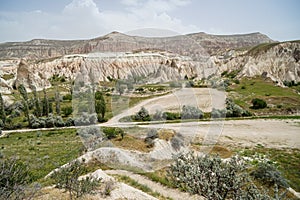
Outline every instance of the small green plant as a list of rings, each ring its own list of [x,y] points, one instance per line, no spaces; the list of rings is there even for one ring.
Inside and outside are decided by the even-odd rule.
[[[26,189],[28,189],[29,185],[32,181],[32,176],[29,171],[28,166],[22,162],[16,159],[12,158],[8,159],[0,159],[0,199],[24,199],[26,194]]]
[[[57,188],[62,189],[69,193],[70,199],[77,198],[81,197],[86,194],[93,194],[95,189],[100,185],[100,179],[97,179],[90,176],[87,176],[83,178],[79,179],[79,175],[80,176],[87,172],[87,171],[86,167],[77,160],[76,160],[66,167],[64,167],[54,172],[51,176],[51,178],[55,181],[56,185]]]
[[[149,114],[148,109],[147,111],[144,107],[140,107],[142,108],[135,114],[134,119],[134,120],[139,121],[150,121],[151,119],[150,115]]]
[[[107,139],[111,139],[115,138],[120,135],[122,138],[123,139],[125,135],[125,133],[123,129],[116,127],[104,127],[103,130],[103,132],[107,138]]]
[[[267,107],[267,104],[264,100],[257,98],[254,99],[250,102],[254,105],[250,108],[257,109],[262,109]]]

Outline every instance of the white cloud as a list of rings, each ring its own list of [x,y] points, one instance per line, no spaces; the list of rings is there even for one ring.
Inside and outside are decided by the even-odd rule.
[[[168,29],[177,32],[184,33],[196,31],[198,27],[183,24],[181,20],[171,16],[168,13],[188,4],[190,0],[121,0],[122,6],[122,11],[107,10],[103,10],[92,0],[73,0],[70,4],[66,5],[64,9],[57,15],[40,11],[36,11],[20,13],[8,13],[0,12],[0,41],[27,40],[35,38],[73,39],[88,38],[99,36],[115,30],[125,32],[136,29],[147,28],[151,28]]]

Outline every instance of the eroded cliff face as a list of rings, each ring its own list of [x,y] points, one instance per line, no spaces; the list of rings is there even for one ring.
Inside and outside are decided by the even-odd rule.
[[[284,81],[291,81],[300,82],[300,62],[298,58],[299,54],[300,44],[299,42],[287,42],[283,43],[273,44],[272,45],[263,47],[259,47],[248,51],[240,52],[231,51],[224,54],[225,55],[220,57],[215,56],[211,57],[213,63],[217,66],[218,70],[218,75],[225,71],[229,72],[235,70],[239,71],[237,78],[246,77],[251,77],[258,76],[269,77],[275,82],[282,86]]]
[[[143,78],[145,82],[151,83],[172,81],[179,80],[183,80],[185,76],[190,77],[197,77],[199,78],[206,77],[216,72],[217,69],[207,60],[205,63],[197,61],[193,61],[191,58],[165,52],[148,52],[146,53],[100,53],[86,54],[70,55],[47,62],[40,62],[33,64],[28,64],[24,61],[21,61],[18,67],[15,84],[16,88],[20,84],[24,84],[26,88],[30,88],[30,85],[35,85],[38,90],[50,86],[49,79],[55,75],[71,80],[81,77],[83,82],[90,82],[92,77],[96,82],[103,81],[109,81],[110,78],[117,79],[132,79]]]
[[[268,37],[260,33],[226,36],[218,36],[201,33],[164,38],[147,38],[130,36],[115,32],[108,35],[90,40],[68,41],[42,40],[34,40],[23,43],[6,43],[0,45],[0,78],[0,90],[4,93],[10,93],[13,87],[23,83],[28,90],[33,84],[38,90],[52,86],[49,79],[55,75],[71,80],[75,80],[80,75],[84,76],[83,81],[90,81],[91,76],[96,81],[106,81],[110,78],[117,79],[130,79],[143,78],[144,82],[153,83],[181,80],[186,77],[200,79],[214,76],[219,78],[224,71],[239,71],[237,78],[259,76],[268,77],[282,86],[283,81],[291,81],[300,82],[300,42],[271,43]],[[264,42],[264,44],[250,48],[245,48]]]

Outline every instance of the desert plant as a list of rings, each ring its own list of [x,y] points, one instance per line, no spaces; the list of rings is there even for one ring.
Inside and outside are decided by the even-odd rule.
[[[251,116],[252,114],[248,111],[235,104],[233,100],[229,98],[226,98],[226,117],[238,117]]]
[[[185,105],[182,107],[181,118],[184,119],[199,119],[203,117],[203,113],[198,107],[188,106],[190,105]]]
[[[79,176],[80,176],[87,172],[87,170],[85,166],[81,164],[78,160],[77,160],[73,162],[68,165],[70,166],[64,167],[54,172],[51,176],[51,178],[55,181],[56,185],[57,188],[62,189],[69,193],[70,199],[77,198],[81,197],[86,194],[92,194],[96,188],[100,185],[100,179],[94,178],[90,176],[86,176],[80,179],[79,180]]]
[[[147,134],[146,138],[144,140],[147,145],[147,147],[153,147],[154,143],[154,140],[159,137],[158,133],[156,129],[150,129]]]
[[[258,189],[254,183],[251,180],[248,172],[246,163],[239,157],[235,156],[225,161],[217,156],[211,156],[207,155],[203,156],[198,156],[191,152],[179,154],[170,168],[168,175],[169,178],[175,186],[180,188],[190,193],[203,195],[209,200],[221,200],[225,199],[242,200],[254,200],[258,199],[263,200],[283,200],[286,192],[280,193],[277,186],[273,191],[274,197],[269,196],[267,191],[263,189]]]
[[[211,115],[212,118],[225,118],[226,116],[226,110],[224,109],[218,109],[212,108]]]
[[[85,147],[89,150],[93,150],[100,146],[98,145],[103,142],[105,138],[105,134],[104,133],[100,131],[99,127],[94,126],[91,126],[87,127],[81,128],[77,130],[77,134],[80,136],[83,143]]]
[[[0,159],[0,199],[24,199],[25,197],[26,190],[28,186],[32,181],[32,176],[29,172],[28,166],[22,162],[16,159],[12,158],[8,159]]]
[[[267,162],[260,162],[253,172],[251,172],[251,174],[254,178],[259,180],[264,183],[269,185],[270,186],[277,185],[281,187],[288,188],[289,186],[286,180],[277,169],[275,166]]]

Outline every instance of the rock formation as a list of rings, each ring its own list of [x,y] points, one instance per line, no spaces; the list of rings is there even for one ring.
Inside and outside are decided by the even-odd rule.
[[[215,76],[220,76],[223,71],[238,71],[237,78],[246,77],[261,76],[268,77],[280,85],[285,81],[291,81],[300,82],[300,42],[274,42],[263,34],[255,33],[242,35],[218,36],[201,33],[162,38],[148,38],[132,36],[114,32],[105,36],[89,40],[67,41],[45,40],[36,40],[20,43],[8,43],[0,44],[0,78],[1,92],[9,93],[13,88],[23,83],[29,90],[31,85],[35,85],[38,90],[51,86],[49,79],[55,76],[64,77],[69,80],[73,80],[81,76],[84,81],[88,81],[93,76],[94,81],[107,81],[111,79],[133,79],[142,78],[147,82],[151,83],[181,80],[186,77],[200,79]]]

